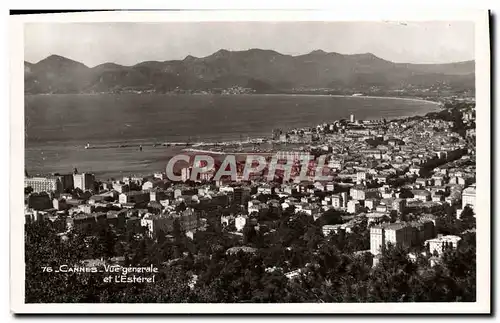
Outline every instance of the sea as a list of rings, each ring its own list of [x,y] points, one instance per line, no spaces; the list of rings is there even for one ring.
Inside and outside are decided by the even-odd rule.
[[[64,95],[25,95],[25,168],[29,176],[46,175],[53,173],[70,173],[75,168],[80,172],[92,172],[101,180],[114,179],[130,175],[147,175],[164,170],[170,157],[179,153],[186,147],[172,143],[218,143],[270,137],[273,129],[278,128],[285,130],[316,125],[342,119],[348,119],[352,113],[358,120],[379,119],[391,119],[425,114],[439,109],[439,105],[429,101],[392,98],[308,95],[186,95],[139,94],[68,94]],[[142,146],[142,151],[137,147]]]

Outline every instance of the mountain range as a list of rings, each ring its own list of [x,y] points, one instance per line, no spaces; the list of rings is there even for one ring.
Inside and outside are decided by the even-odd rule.
[[[475,63],[471,61],[443,64],[417,64],[395,63],[380,58],[370,53],[349,55],[316,50],[304,55],[292,56],[279,53],[271,50],[253,49],[242,51],[230,51],[222,49],[208,56],[200,58],[189,56],[182,60],[156,61],[145,61],[132,66],[125,66],[112,63],[106,63],[93,67],[89,67],[79,62],[57,55],[52,55],[34,64],[25,61],[25,93],[80,93],[117,92],[125,90],[153,90],[157,92],[166,92],[176,89],[202,90],[238,86],[253,89],[257,92],[271,92],[301,88],[305,89],[326,88],[366,88],[374,86],[384,88],[397,88],[410,85],[422,87],[430,87],[437,84],[447,84],[453,88],[474,89]]]

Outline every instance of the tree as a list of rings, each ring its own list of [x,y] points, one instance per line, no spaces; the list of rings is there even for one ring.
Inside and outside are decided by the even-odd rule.
[[[257,233],[255,229],[255,225],[251,224],[248,222],[247,222],[244,227],[243,230],[243,243],[246,244],[252,244],[256,242],[257,238]]]
[[[166,235],[164,231],[160,229],[157,234],[157,242],[160,246],[161,245],[166,241]]]
[[[401,188],[399,196],[399,198],[407,199],[408,198],[413,198],[414,196],[412,192],[411,191],[411,190],[405,188]]]
[[[176,243],[180,243],[183,237],[180,221],[177,217],[173,222],[173,227],[172,234]]]
[[[395,210],[391,210],[389,214],[390,222],[395,222],[397,220],[398,216],[398,212]]]
[[[147,243],[145,240],[141,240],[135,250],[133,250],[133,256],[131,260],[132,265],[141,265],[148,255],[147,254]]]
[[[307,248],[311,250],[315,250],[320,242],[323,241],[324,238],[321,230],[320,227],[316,226],[311,226],[303,236],[303,240],[307,242]]]
[[[370,301],[396,302],[405,301],[412,292],[410,285],[410,278],[417,273],[417,265],[408,259],[406,250],[398,246],[389,245],[382,248],[382,255],[377,266],[372,274],[372,278],[369,284],[371,292],[369,297]]]
[[[103,252],[102,256],[108,259],[112,258],[115,254],[115,245],[117,241],[117,239],[116,235],[113,230],[112,231],[109,227],[105,227],[99,234],[99,237],[98,242],[102,247]]]
[[[325,211],[321,217],[315,222],[317,222],[319,226],[326,225],[330,225],[341,224],[343,223],[342,216],[344,213],[340,211],[334,209],[330,209],[326,211]]]
[[[182,202],[178,204],[175,209],[176,212],[182,212],[186,210],[187,208],[186,204],[184,203],[186,202]]]
[[[469,206],[465,206],[463,210],[460,215],[460,219],[462,223],[461,230],[463,231],[469,229],[471,229],[475,227],[475,222],[474,212]]]

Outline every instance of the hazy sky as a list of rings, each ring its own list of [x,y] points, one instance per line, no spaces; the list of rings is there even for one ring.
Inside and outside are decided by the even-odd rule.
[[[142,61],[181,59],[188,55],[200,57],[207,56],[220,49],[237,50],[244,50],[252,48],[271,49],[284,54],[298,55],[307,53],[317,49],[345,54],[364,53],[370,52],[382,58],[395,62],[422,63],[437,63],[461,61],[474,59],[474,26],[472,22],[410,22],[406,23],[386,22],[237,22],[210,22],[196,23],[190,22],[146,23],[39,23],[25,24],[25,60],[34,63],[52,54],[58,54],[82,62],[90,67],[106,62],[113,62],[125,65],[132,65]]]

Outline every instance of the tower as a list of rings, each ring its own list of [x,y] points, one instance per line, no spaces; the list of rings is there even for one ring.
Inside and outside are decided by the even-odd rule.
[[[343,208],[347,208],[348,196],[347,191],[346,193],[345,191],[340,193],[341,199],[341,207]]]

